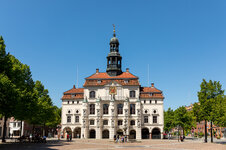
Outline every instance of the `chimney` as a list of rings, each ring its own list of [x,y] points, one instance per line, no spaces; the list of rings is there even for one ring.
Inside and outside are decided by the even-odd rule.
[[[75,89],[75,85],[73,85],[74,90]]]
[[[129,72],[129,68],[126,68],[126,72]]]
[[[99,73],[99,68],[97,68],[96,71],[96,73]]]
[[[154,87],[154,83],[151,83],[151,87]]]

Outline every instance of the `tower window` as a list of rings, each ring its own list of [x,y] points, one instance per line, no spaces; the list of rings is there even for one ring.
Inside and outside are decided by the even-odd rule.
[[[89,94],[90,99],[91,98],[95,98],[95,91],[91,91]]]
[[[135,98],[135,91],[130,91],[130,96],[131,98]]]
[[[79,101],[77,101],[77,104],[79,104]]]
[[[157,104],[157,100],[155,100],[155,104]]]
[[[68,103],[69,105],[69,100]]]
[[[90,104],[90,114],[95,114],[95,104]]]
[[[144,105],[146,102],[146,100],[144,100]]]
[[[118,114],[123,114],[123,104],[118,104],[117,106],[117,110]]]
[[[151,104],[152,102],[150,99],[149,103]]]
[[[130,114],[135,114],[135,104],[130,104]]]
[[[72,104],[74,104],[74,101],[72,101]]]

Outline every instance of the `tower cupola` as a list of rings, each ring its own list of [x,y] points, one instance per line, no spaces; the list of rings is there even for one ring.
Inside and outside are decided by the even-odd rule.
[[[116,76],[121,74],[122,72],[121,67],[121,63],[122,57],[120,56],[119,49],[119,42],[118,38],[116,38],[115,30],[115,26],[113,24],[114,30],[113,37],[111,38],[110,43],[110,52],[107,57],[107,68],[106,72],[111,76]]]

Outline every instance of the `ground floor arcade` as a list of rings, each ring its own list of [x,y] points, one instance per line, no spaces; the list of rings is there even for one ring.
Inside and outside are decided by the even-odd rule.
[[[160,139],[163,137],[162,134],[162,129],[158,127],[152,127],[151,129],[147,127],[139,128],[132,128],[128,130],[129,129],[123,128],[102,128],[104,129],[97,128],[93,128],[87,129],[89,128],[73,127],[75,128],[71,127],[67,126],[68,127],[64,127],[62,131],[62,137],[66,138],[68,134],[72,136],[72,138],[76,138],[85,139],[89,138],[92,139],[113,139],[114,137],[114,135],[125,135],[130,139],[138,139],[136,140],[145,139]]]

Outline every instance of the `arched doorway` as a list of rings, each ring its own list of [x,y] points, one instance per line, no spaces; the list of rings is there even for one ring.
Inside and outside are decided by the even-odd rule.
[[[143,128],[142,131],[142,139],[149,139],[149,129],[147,128]]]
[[[68,134],[72,136],[72,131],[70,127],[65,127],[63,130],[63,138],[65,138]]]
[[[131,130],[129,134],[129,139],[136,139],[136,131],[135,130]]]
[[[74,138],[81,138],[81,129],[82,128],[78,127],[74,129]]]
[[[89,138],[96,138],[96,132],[93,128],[92,130],[90,130],[89,134]]]
[[[118,136],[119,135],[123,135],[123,131],[124,130],[120,129],[118,130],[117,131]]]
[[[155,127],[152,131],[152,135],[151,133],[152,137],[152,139],[161,139],[161,134],[160,129],[156,128]]]
[[[105,139],[109,139],[109,131],[107,130],[103,130],[102,134],[102,138]]]

